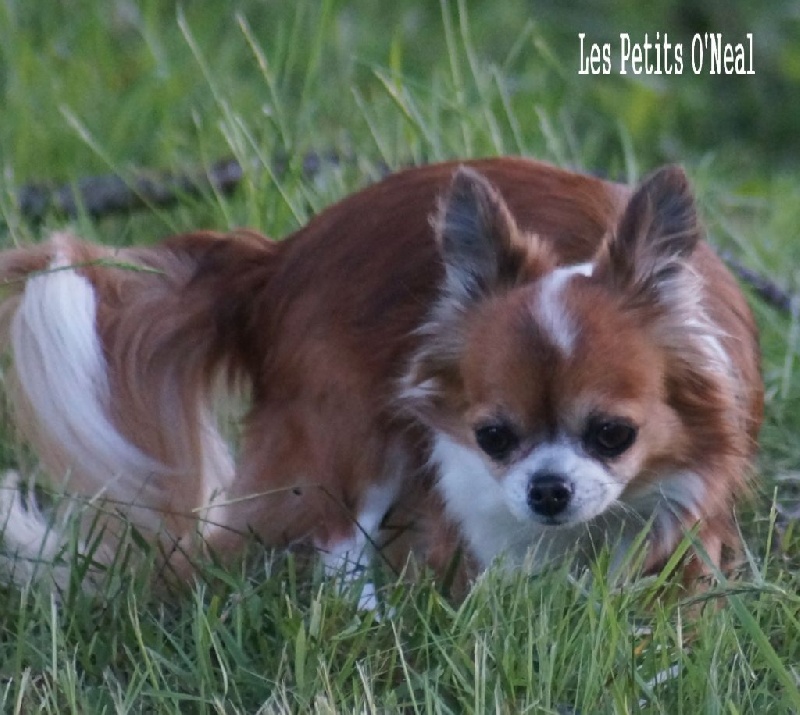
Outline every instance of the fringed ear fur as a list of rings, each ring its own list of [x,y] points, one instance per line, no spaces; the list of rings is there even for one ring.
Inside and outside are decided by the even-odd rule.
[[[528,257],[528,252],[515,222],[501,196],[488,180],[475,170],[462,166],[456,172],[448,192],[440,201],[438,213],[433,219],[437,240],[446,270],[444,292],[451,297],[463,300],[477,298],[497,285],[514,283]]]
[[[667,166],[653,173],[640,184],[630,200],[620,220],[616,231],[607,244],[605,256],[601,257],[596,273],[603,276],[633,303],[659,301],[664,291],[686,268],[686,261],[694,250],[701,236],[695,204],[688,180],[682,169],[677,166]]]
[[[668,166],[657,171],[643,181],[634,193],[620,219],[616,232],[609,240],[597,260],[594,276],[619,295],[627,309],[637,311],[644,327],[666,351],[677,356],[682,365],[692,363],[700,369],[712,368],[715,374],[728,377],[730,360],[722,341],[725,332],[708,316],[703,280],[692,265],[691,257],[702,235],[694,200],[686,174],[678,166]]]

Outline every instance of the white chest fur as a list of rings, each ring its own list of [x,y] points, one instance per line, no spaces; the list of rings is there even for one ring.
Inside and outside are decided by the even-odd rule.
[[[561,541],[561,535],[574,545],[575,535],[568,529],[555,531],[531,521],[518,518],[508,507],[502,486],[489,472],[480,456],[473,451],[454,442],[445,436],[436,435],[431,459],[439,466],[438,488],[443,497],[448,515],[460,525],[463,534],[474,554],[484,568],[488,566],[497,558],[502,557],[509,565],[522,563],[532,550],[537,549],[533,555],[534,565],[538,560],[538,547],[545,547],[548,552],[554,547],[553,538],[558,533],[556,540]]]

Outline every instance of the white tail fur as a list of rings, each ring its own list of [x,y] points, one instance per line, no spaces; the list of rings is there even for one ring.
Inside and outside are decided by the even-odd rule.
[[[96,297],[91,283],[69,267],[70,261],[64,256],[57,256],[48,271],[29,279],[11,324],[11,340],[15,369],[20,385],[46,441],[64,454],[67,469],[81,469],[80,478],[94,488],[97,494],[105,493],[109,498],[124,500],[134,494],[140,498],[149,476],[164,471],[164,467],[132,445],[119,433],[108,415],[109,389],[103,350],[96,331]]]
[[[92,548],[91,560],[111,564],[124,541],[127,526],[117,518],[122,514],[137,530],[187,547],[198,526],[192,507],[206,506],[227,483],[233,471],[230,453],[205,402],[202,388],[173,364],[164,366],[164,374],[145,376],[153,382],[142,386],[154,402],[145,416],[179,456],[196,447],[197,453],[166,464],[140,449],[115,423],[113,395],[106,356],[110,346],[127,351],[127,342],[106,346],[98,332],[98,308],[105,296],[74,262],[80,260],[75,239],[61,234],[53,237],[47,269],[27,275],[22,293],[16,300],[8,331],[16,389],[14,404],[23,430],[50,473],[55,488],[101,510],[72,509],[67,498],[52,519],[40,511],[33,498],[23,499],[17,475],[8,473],[0,486],[0,571],[6,571],[15,583],[24,584],[44,573],[42,562],[60,561],[49,573],[59,588],[69,583],[69,566],[60,555],[86,554],[82,543],[70,544],[67,515],[80,510],[84,536],[94,527],[99,513],[103,539]],[[113,279],[137,287],[123,307],[127,316],[139,309],[143,322],[157,318],[152,300],[157,294],[180,301],[179,288],[158,273],[119,272]],[[185,413],[172,392],[183,378],[197,392],[190,398],[196,406]],[[186,353],[175,351],[175,360],[181,360]],[[169,307],[161,312],[173,317]],[[138,384],[129,387],[136,395]]]
[[[58,253],[47,270],[28,279],[10,325],[10,340],[19,392],[37,434],[36,443],[47,446],[50,457],[64,473],[55,476],[80,482],[83,499],[103,498],[123,502],[132,498],[143,499],[149,476],[165,471],[163,467],[128,442],[114,426],[108,414],[109,389],[102,347],[95,328],[96,298],[91,282],[69,267],[70,259]],[[63,590],[70,582],[70,566],[63,557],[69,546],[69,535],[64,526],[72,509],[61,509],[58,515],[47,516],[41,511],[33,497],[23,500],[18,475],[9,471],[0,485],[0,519],[3,553],[0,566],[10,580],[19,584],[30,583],[47,572],[57,587]],[[155,527],[157,516],[151,509],[144,509],[138,517],[145,527]],[[102,554],[114,558],[107,545],[101,545]],[[79,543],[78,552],[86,550]]]

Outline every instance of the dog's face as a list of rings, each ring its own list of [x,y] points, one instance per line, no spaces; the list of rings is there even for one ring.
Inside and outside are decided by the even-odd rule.
[[[696,513],[707,492],[698,454],[703,440],[728,429],[713,405],[729,370],[728,358],[699,301],[703,291],[688,262],[699,236],[692,198],[681,170],[667,168],[643,184],[634,195],[616,228],[591,263],[563,267],[547,242],[519,231],[500,197],[482,177],[466,169],[459,172],[435,222],[446,270],[445,285],[407,379],[405,394],[442,444],[447,444],[447,488],[479,489],[475,501],[487,498],[487,486],[517,519],[544,526],[563,526],[589,521],[613,508],[662,498],[681,510]],[[709,394],[709,413],[697,415],[685,393]],[[715,421],[696,431],[695,421]]]
[[[510,510],[519,518],[529,518],[550,526],[590,520],[618,500],[630,482],[664,457],[672,457],[681,440],[682,424],[665,401],[663,357],[644,336],[634,317],[618,310],[612,297],[581,270],[559,269],[521,289],[487,302],[471,317],[461,364],[464,406],[458,428],[449,430],[452,438],[481,455],[487,469],[500,484]]]

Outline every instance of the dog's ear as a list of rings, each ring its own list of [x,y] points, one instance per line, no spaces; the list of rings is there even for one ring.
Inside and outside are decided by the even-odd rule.
[[[642,326],[667,353],[674,354],[682,364],[713,365],[715,370],[725,371],[728,358],[722,345],[720,330],[708,318],[704,302],[705,292],[703,280],[691,264],[691,258],[702,236],[694,199],[686,176],[680,168],[669,165],[646,178],[634,193],[622,215],[616,230],[597,259],[593,280],[601,281],[620,297],[624,308],[637,313]],[[696,374],[693,379],[706,379]]]
[[[445,293],[462,300],[475,299],[493,288],[515,283],[527,259],[529,251],[503,198],[485,177],[473,169],[462,166],[457,170],[447,193],[440,201],[438,212],[433,221],[440,251],[446,270]]]
[[[687,260],[694,250],[701,236],[696,207],[688,180],[683,170],[677,166],[667,166],[653,173],[642,182],[632,196],[598,263],[596,275],[602,276],[634,303],[639,299],[646,301],[656,300],[671,288],[676,287],[687,270]]]

